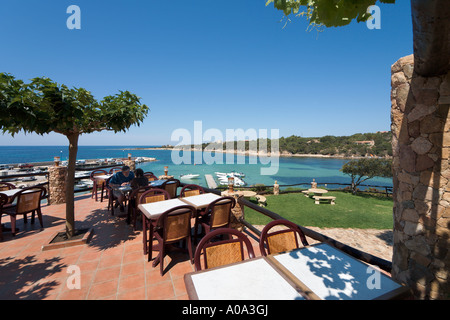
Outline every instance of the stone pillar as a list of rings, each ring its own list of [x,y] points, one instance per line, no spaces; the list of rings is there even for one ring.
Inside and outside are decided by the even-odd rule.
[[[134,172],[136,169],[136,165],[134,160],[123,160],[123,164],[129,167],[130,167],[130,171]]]
[[[450,299],[450,293],[450,183],[450,168],[449,164],[450,144],[450,123],[448,114],[450,101],[450,74],[437,77],[424,78],[414,74],[414,59],[412,55],[400,59],[392,66],[391,86],[391,128],[393,136],[392,145],[393,149],[394,223],[393,267],[392,274],[395,279],[405,283],[412,288],[416,297],[423,299]]]
[[[59,166],[58,167],[52,166],[54,167],[49,167],[48,172],[48,176],[49,186],[48,188],[49,192],[49,196],[48,200],[50,205],[56,204],[60,204],[65,203],[66,182],[67,172],[67,167],[63,167]]]
[[[279,195],[279,183],[278,185],[277,181],[275,181],[273,190],[273,194],[275,195]]]
[[[168,180],[174,178],[174,176],[168,175],[162,175],[157,178],[160,180]]]
[[[238,219],[244,218],[244,206],[241,206],[238,202],[238,200],[244,196],[241,192],[234,192],[230,193],[227,189],[227,191],[224,191],[220,194],[223,196],[228,196],[232,197],[236,200],[236,204],[234,208],[232,210],[232,214],[231,218],[230,227],[239,231],[243,231],[244,227],[244,225],[238,221],[240,220]]]

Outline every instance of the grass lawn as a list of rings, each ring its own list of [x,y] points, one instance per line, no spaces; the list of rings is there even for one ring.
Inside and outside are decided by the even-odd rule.
[[[331,228],[391,229],[393,228],[393,203],[392,199],[384,198],[380,198],[368,195],[354,195],[344,192],[335,191],[326,193],[326,196],[336,196],[336,205],[324,204],[315,205],[313,198],[308,198],[300,193],[281,194],[276,196],[272,195],[267,195],[267,209],[276,213],[287,219],[300,225]],[[245,209],[245,219],[255,225],[264,225],[273,220],[247,207]]]

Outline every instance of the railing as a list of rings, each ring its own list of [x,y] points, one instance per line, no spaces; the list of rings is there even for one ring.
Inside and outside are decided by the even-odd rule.
[[[378,188],[384,189],[384,191],[380,191],[371,189],[367,190],[358,190],[358,192],[377,193],[384,194],[391,197],[393,188],[392,186],[387,186],[371,185],[361,184],[357,187]],[[308,190],[311,186],[311,182],[301,182],[296,184],[284,185],[279,185],[280,189],[280,193],[294,193],[302,190],[283,190],[283,188],[295,187],[302,186],[308,186],[304,190]],[[268,193],[273,189],[273,185],[265,185],[259,184],[257,185],[247,186],[243,186],[235,187],[235,189],[259,189],[263,192]],[[325,183],[317,183],[318,186],[323,186],[327,187],[331,185],[334,186],[342,186],[351,187],[353,184],[345,183],[329,183],[323,182]],[[228,186],[221,185],[216,188],[222,190],[228,189]]]
[[[391,272],[392,268],[392,262],[386,260],[364,252],[340,242],[332,238],[312,230],[299,225],[300,228],[306,236],[318,241],[326,243],[341,250],[342,251],[358,259],[367,263],[378,266],[379,268],[388,272]],[[239,206],[245,206],[258,212],[274,220],[285,219],[285,218],[269,210],[251,202],[243,198],[239,198]],[[261,232],[244,218],[241,218],[239,221],[257,235],[260,236]],[[216,189],[202,188],[206,191],[220,195],[221,191]]]

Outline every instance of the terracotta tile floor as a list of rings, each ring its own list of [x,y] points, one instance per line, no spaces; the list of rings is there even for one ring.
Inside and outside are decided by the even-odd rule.
[[[10,232],[3,232],[4,239],[0,244],[0,299],[47,299],[51,300],[76,299],[124,299],[188,299],[183,278],[184,274],[195,270],[189,261],[188,254],[171,252],[165,258],[165,274],[161,277],[159,265],[154,269],[143,254],[141,230],[133,231],[132,227],[126,224],[124,215],[117,210],[115,216],[111,216],[106,210],[107,202],[94,201],[89,195],[76,196],[75,207],[76,228],[94,228],[93,239],[86,245],[47,251],[42,251],[41,247],[49,241],[53,234],[65,228],[65,205],[43,205],[43,217],[44,229],[40,228],[38,220],[32,225],[29,218],[27,224],[23,224],[23,219],[18,217],[17,226],[20,230],[14,238]],[[72,266],[78,266],[80,273],[80,289],[68,289],[74,283]],[[258,245],[254,237],[250,237],[256,254],[260,254]],[[4,215],[1,222],[10,227],[9,217]]]

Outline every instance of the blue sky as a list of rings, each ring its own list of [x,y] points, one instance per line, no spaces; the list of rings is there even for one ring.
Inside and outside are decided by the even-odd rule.
[[[171,143],[171,134],[175,129],[184,128],[192,132],[196,120],[203,121],[203,129],[216,128],[225,133],[225,129],[279,129],[281,136],[297,135],[311,137],[327,135],[349,135],[360,132],[384,131],[390,129],[390,67],[398,59],[413,52],[410,1],[400,0],[394,5],[379,4],[381,11],[381,30],[369,30],[365,23],[353,23],[347,27],[326,29],[321,33],[306,30],[307,24],[304,18],[296,18],[284,28],[280,20],[284,15],[270,5],[265,7],[265,0],[189,1],[119,0],[70,0],[17,0],[0,2],[0,32],[1,36],[0,71],[11,73],[17,78],[26,80],[39,76],[46,76],[59,83],[88,89],[99,99],[122,90],[128,90],[138,95],[151,110],[141,127],[132,127],[125,135],[106,132],[84,135],[80,139],[80,145],[158,145]],[[15,137],[0,134],[0,145],[67,145],[67,138],[57,134],[41,136],[20,134]],[[67,9],[71,5],[78,5],[81,10],[81,30],[70,30],[66,27]]]

